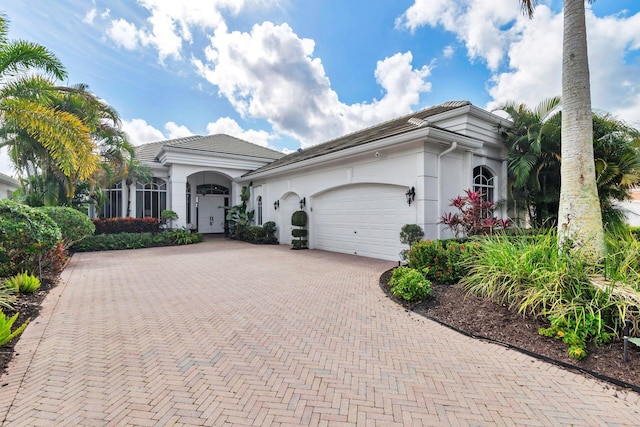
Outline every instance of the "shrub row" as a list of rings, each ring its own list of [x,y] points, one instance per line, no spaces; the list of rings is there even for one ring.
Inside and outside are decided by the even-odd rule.
[[[279,240],[275,237],[276,227],[275,222],[270,221],[263,224],[263,226],[247,226],[239,228],[238,239],[252,243],[271,244],[277,244]]]
[[[188,230],[184,229],[177,229],[175,230],[159,233],[133,233],[101,234],[87,237],[73,246],[72,250],[76,252],[85,252],[115,250],[133,249],[197,243],[203,240],[202,234],[192,233]]]
[[[127,217],[123,218],[94,219],[93,222],[95,226],[95,235],[104,234],[133,233],[157,233],[161,231],[160,226],[160,221],[156,218],[138,218]]]

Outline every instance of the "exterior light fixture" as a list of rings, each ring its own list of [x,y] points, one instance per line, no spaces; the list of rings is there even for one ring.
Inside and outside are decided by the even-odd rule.
[[[274,210],[278,210],[280,205],[279,200],[276,200],[273,205],[274,206]]]
[[[306,205],[306,198],[301,198],[299,204],[300,204],[300,208],[302,211]]]
[[[410,206],[415,199],[415,189],[413,186],[409,188],[405,194],[405,197],[406,195],[408,205]]]

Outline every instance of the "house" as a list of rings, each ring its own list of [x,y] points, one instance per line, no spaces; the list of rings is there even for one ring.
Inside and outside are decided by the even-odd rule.
[[[0,173],[0,199],[6,198],[10,198],[13,193],[19,188],[19,182],[13,178],[7,175]]]
[[[227,135],[195,136],[143,145],[138,148],[137,157],[152,168],[155,180],[149,184],[119,185],[110,191],[103,216],[126,216],[128,204],[132,216],[159,216],[163,209],[173,209],[180,217],[173,225],[188,227],[203,233],[220,233],[225,230],[224,207],[239,203],[240,190],[244,185],[252,188],[249,209],[255,210],[255,224],[276,221],[280,244],[291,244],[291,214],[300,208],[308,213],[309,247],[397,261],[403,246],[399,240],[400,228],[406,224],[420,224],[427,239],[451,237],[438,221],[443,213],[451,210],[449,202],[469,188],[480,190],[492,201],[505,200],[507,192],[507,171],[503,148],[498,132],[500,126],[509,126],[510,122],[464,101],[441,104],[286,155]]]

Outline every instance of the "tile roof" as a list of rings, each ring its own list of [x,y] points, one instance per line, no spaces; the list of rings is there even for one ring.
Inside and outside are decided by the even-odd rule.
[[[284,156],[283,153],[264,147],[224,134],[218,134],[205,136],[195,135],[187,137],[169,140],[154,142],[142,145],[136,148],[136,156],[140,161],[151,162],[156,162],[157,157],[164,147],[171,147],[171,149],[183,149],[191,151],[201,151],[204,153],[212,153],[238,155],[251,157],[271,159],[275,160]]]
[[[405,116],[388,121],[314,146],[309,147],[287,155],[254,171],[245,174],[245,176],[274,169],[331,153],[376,141],[389,137],[411,131],[424,124],[428,124],[427,118],[455,109],[471,105],[469,101],[452,101],[418,111]]]

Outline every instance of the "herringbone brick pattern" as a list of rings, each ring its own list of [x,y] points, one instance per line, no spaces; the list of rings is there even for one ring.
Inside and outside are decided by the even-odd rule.
[[[27,328],[17,347],[18,354],[0,383],[0,417],[6,426],[233,425],[247,426],[338,425],[381,426],[638,425],[640,421],[640,396],[558,368],[504,348],[464,337],[398,307],[384,296],[377,284],[380,274],[393,265],[388,262],[318,251],[291,251],[284,247],[256,246],[219,239],[192,246],[75,255],[63,276],[63,282],[47,297],[41,316]]]

